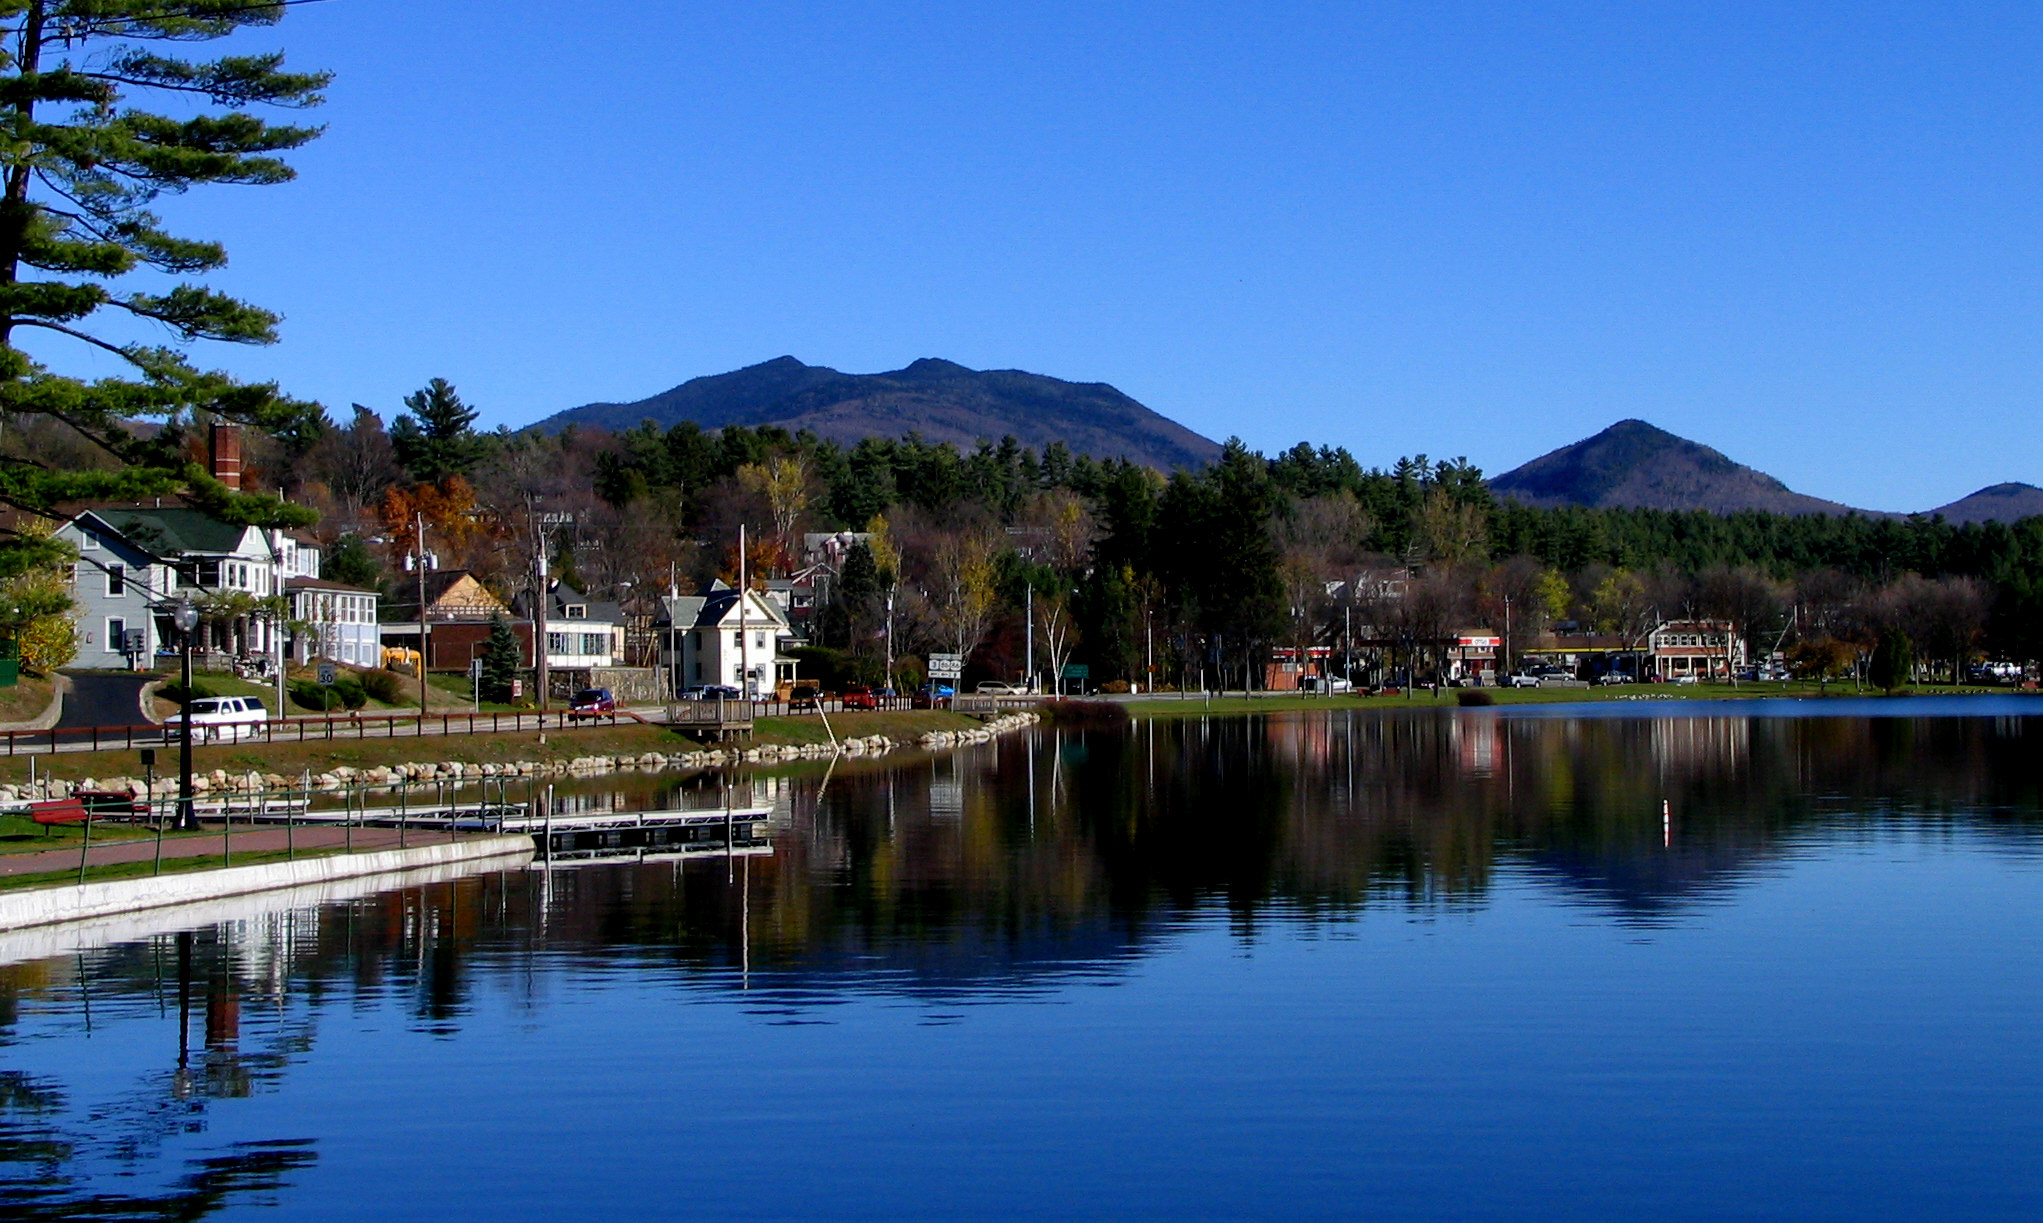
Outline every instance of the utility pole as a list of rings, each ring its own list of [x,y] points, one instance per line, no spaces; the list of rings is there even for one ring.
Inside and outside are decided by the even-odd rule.
[[[1511,599],[1508,594],[1503,597],[1504,614],[1503,655],[1501,662],[1499,679],[1504,674],[1508,674],[1511,654],[1511,634],[1512,630]]]
[[[548,674],[546,629],[550,589],[548,578],[548,560],[546,554],[546,539],[543,522],[535,517],[536,578],[537,584],[533,607],[533,636],[537,709],[541,716],[541,726],[547,706]]]
[[[425,573],[427,564],[424,543],[423,515],[419,512],[415,517],[415,548],[419,607],[418,611],[419,627],[419,655],[417,664],[420,701],[420,718],[424,718],[428,703],[427,688],[428,629]]]

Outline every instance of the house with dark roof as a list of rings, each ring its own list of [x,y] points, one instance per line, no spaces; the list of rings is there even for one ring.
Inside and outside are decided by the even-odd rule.
[[[622,608],[615,602],[593,600],[563,581],[551,581],[546,614],[546,648],[548,667],[559,669],[611,668],[622,664],[625,654],[625,618]],[[513,600],[513,610],[530,625],[535,608],[532,593],[520,592]]]
[[[663,597],[653,625],[661,664],[674,692],[705,686],[729,687],[760,696],[771,696],[779,684],[795,680],[797,660],[784,652],[795,637],[783,607],[757,590],[747,591],[742,601],[737,590],[718,580],[699,595]]]
[[[193,650],[200,666],[216,667],[274,658],[280,645],[301,662],[324,657],[361,666],[380,665],[380,651],[361,645],[364,624],[373,643],[376,593],[319,579],[320,548],[312,538],[301,533],[232,525],[191,507],[106,507],[81,512],[55,532],[78,550],[71,591],[80,611],[81,665],[139,667],[177,647],[168,609],[177,599],[190,599],[203,616]],[[284,620],[302,621],[304,630],[293,630]],[[288,600],[280,614],[276,599]]]
[[[182,597],[199,605],[202,619],[193,651],[202,666],[216,667],[272,657],[279,644],[278,617],[262,603],[280,593],[275,534],[256,527],[227,524],[199,510],[179,506],[103,508],[79,513],[54,533],[78,549],[72,594],[82,608],[81,639],[83,661],[105,665],[108,653],[118,653],[133,667],[158,652],[170,651],[176,640],[169,618],[169,604]],[[110,650],[105,638],[117,621],[130,649]]]

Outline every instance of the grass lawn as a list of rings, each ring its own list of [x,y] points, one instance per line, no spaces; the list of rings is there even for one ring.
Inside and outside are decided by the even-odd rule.
[[[31,721],[40,717],[50,705],[53,694],[53,683],[50,678],[23,672],[15,686],[0,689],[0,723],[15,723]]]
[[[911,743],[929,731],[953,731],[982,725],[982,720],[965,714],[938,710],[910,710],[906,711],[856,711],[828,714],[829,726],[838,739],[883,735],[898,743]],[[802,745],[829,742],[829,736],[819,715],[759,718],[755,723],[757,742]]]
[[[457,712],[477,710],[473,688],[466,673],[428,672],[428,681],[430,708]],[[521,706],[515,703],[483,701],[479,707],[479,712],[531,712],[535,706],[528,700]]]

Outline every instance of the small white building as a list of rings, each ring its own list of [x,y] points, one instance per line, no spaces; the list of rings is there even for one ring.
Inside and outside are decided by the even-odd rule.
[[[727,687],[769,698],[778,684],[795,680],[797,660],[783,652],[786,643],[794,640],[785,612],[777,601],[750,590],[741,601],[736,590],[718,581],[704,595],[663,597],[653,625],[660,659],[675,692],[702,686]]]
[[[592,601],[582,592],[563,582],[553,581],[546,613],[546,655],[549,668],[564,670],[608,668],[620,665],[625,655],[626,630],[622,608],[614,602]],[[512,606],[519,617],[530,622],[534,605],[530,592],[520,592]]]

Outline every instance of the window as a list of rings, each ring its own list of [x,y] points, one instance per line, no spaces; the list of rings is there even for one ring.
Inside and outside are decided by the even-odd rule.
[[[564,618],[571,619],[587,619],[587,605],[571,603],[564,605]]]
[[[109,564],[105,570],[105,592],[108,597],[123,597],[125,593],[125,566],[120,564]]]
[[[100,541],[96,534],[89,530],[82,530],[81,535],[81,550],[98,550],[101,546]]]
[[[549,632],[546,635],[546,649],[549,655],[566,654],[568,649],[566,634]]]
[[[581,634],[582,645],[581,654],[592,656],[605,654],[606,635],[602,634]]]
[[[111,653],[124,651],[125,621],[120,618],[109,618],[106,622],[106,636],[105,651]]]

